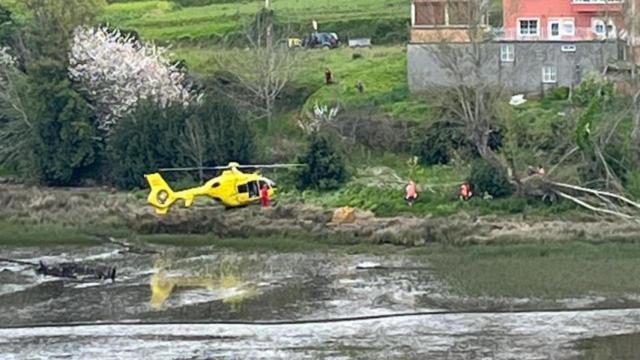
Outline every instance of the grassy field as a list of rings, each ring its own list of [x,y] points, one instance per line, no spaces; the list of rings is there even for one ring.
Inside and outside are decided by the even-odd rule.
[[[482,296],[557,299],[594,295],[601,295],[613,298],[637,292],[640,287],[640,267],[636,266],[640,258],[640,244],[597,244],[574,242],[575,243],[522,245],[450,247],[437,245],[431,247],[417,249],[413,252],[426,255],[433,264],[436,271],[459,293],[466,296]]]
[[[0,221],[0,246],[45,246],[68,245],[92,245],[96,244],[96,240],[89,234],[74,228],[51,224],[43,225],[23,224],[12,221]]]
[[[372,106],[395,118],[419,121],[431,118],[426,99],[410,96],[407,84],[406,55],[404,46],[381,46],[370,49],[351,49],[345,47],[333,50],[315,50],[299,51],[293,81],[294,85],[306,87],[311,95],[306,99],[302,111],[310,110],[315,104],[334,106],[340,104],[342,108],[356,108]],[[192,72],[204,75],[213,74],[220,70],[216,57],[237,56],[236,51],[204,46],[187,46],[183,45],[173,48],[173,57],[185,61]],[[324,85],[324,70],[330,68],[335,80],[334,84]],[[365,88],[364,93],[359,93],[355,86],[358,81],[362,82]]]
[[[264,5],[264,1],[239,1],[194,7],[181,7],[170,1],[152,0],[109,4],[102,20],[124,28],[135,29],[145,38],[160,41],[185,40],[205,40],[223,36],[231,32],[239,30],[252,19],[253,15]],[[340,23],[353,24],[358,21],[370,22],[373,18],[377,21],[388,19],[408,22],[410,14],[410,3],[403,0],[325,0],[313,3],[303,0],[276,0],[271,3],[280,23],[290,24],[297,28],[307,26],[310,30],[312,20],[317,20],[320,31],[337,31]]]

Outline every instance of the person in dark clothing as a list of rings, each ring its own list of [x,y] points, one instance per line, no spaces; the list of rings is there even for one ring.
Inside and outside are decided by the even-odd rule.
[[[325,82],[327,85],[333,83],[333,76],[331,70],[328,68],[327,67],[324,74],[325,76]]]
[[[359,80],[356,84],[356,89],[357,89],[359,93],[363,93],[364,91],[364,86],[362,82],[362,81]]]

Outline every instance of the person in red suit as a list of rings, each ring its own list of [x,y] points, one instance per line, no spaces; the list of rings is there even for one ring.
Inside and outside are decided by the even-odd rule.
[[[269,197],[268,186],[265,184],[264,183],[260,191],[260,196],[262,207],[266,208],[270,206],[270,199]]]

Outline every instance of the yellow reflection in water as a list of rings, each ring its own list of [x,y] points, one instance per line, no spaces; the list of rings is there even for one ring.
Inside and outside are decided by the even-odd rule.
[[[165,270],[160,270],[152,275],[150,279],[151,294],[150,305],[155,309],[160,309],[165,301],[169,298],[171,294],[179,288],[200,288],[212,291],[216,289],[228,289],[238,287],[241,283],[240,278],[232,274],[221,274],[218,276],[167,276]],[[240,295],[234,295],[233,297]]]

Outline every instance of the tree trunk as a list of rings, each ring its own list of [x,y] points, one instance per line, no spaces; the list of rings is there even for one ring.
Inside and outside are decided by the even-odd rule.
[[[265,99],[265,109],[267,117],[267,129],[271,129],[272,118],[273,108],[273,98],[272,100],[270,96]]]

